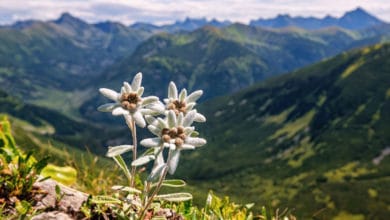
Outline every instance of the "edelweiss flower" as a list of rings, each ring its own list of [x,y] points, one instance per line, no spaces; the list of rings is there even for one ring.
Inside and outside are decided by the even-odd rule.
[[[156,138],[150,138],[142,140],[140,144],[146,147],[169,147],[171,156],[167,163],[170,175],[174,173],[177,167],[180,155],[180,150],[192,149],[202,146],[206,144],[206,140],[202,138],[195,137],[191,137],[191,134],[194,132],[195,128],[191,126],[195,119],[198,113],[194,110],[190,111],[184,116],[183,112],[176,114],[174,110],[170,110],[165,120],[160,118],[154,119],[156,123],[152,123],[147,127],[151,132],[157,136]],[[151,119],[149,116],[149,120]]]
[[[174,82],[170,82],[168,90],[168,98],[163,100],[166,104],[166,109],[169,110],[173,110],[177,116],[179,113],[183,113],[184,116],[193,109],[196,104],[196,102],[200,97],[203,93],[203,91],[201,90],[194,91],[194,92],[187,96],[187,92],[186,89],[182,89],[180,93],[180,95]],[[201,114],[196,112],[195,116],[194,121],[199,122],[205,122],[206,118]]]
[[[120,93],[110,89],[104,88],[100,88],[99,91],[106,97],[116,102],[112,103],[105,104],[97,108],[99,111],[108,112],[112,112],[113,115],[123,115],[126,117],[130,116],[135,121],[137,125],[141,127],[145,127],[146,123],[142,115],[150,115],[154,113],[163,111],[160,106],[158,97],[154,96],[142,97],[144,91],[144,87],[141,87],[142,77],[142,73],[138,73],[134,78],[130,86],[129,82],[124,82]]]

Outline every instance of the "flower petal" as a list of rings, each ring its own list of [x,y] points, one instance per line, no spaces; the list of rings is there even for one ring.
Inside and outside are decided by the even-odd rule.
[[[97,108],[98,111],[105,112],[110,112],[115,108],[119,106],[117,103],[108,103],[103,105],[102,105]]]
[[[100,88],[99,90],[101,94],[110,99],[114,101],[119,101],[120,94],[113,90],[105,88]]]
[[[167,165],[163,163],[164,164],[160,164],[153,168],[150,174],[147,179],[148,182],[153,182],[157,181],[160,177],[161,175],[167,167]]]
[[[138,158],[131,163],[132,166],[140,166],[145,164],[155,159],[155,156],[153,155],[144,155],[146,156],[142,156]]]
[[[187,144],[183,144],[182,146],[181,144],[181,149],[186,150],[194,150],[195,148],[195,146],[193,145]]]
[[[160,102],[158,101],[156,102],[151,104],[146,107],[148,108],[155,111],[156,113],[160,114],[164,114],[165,110],[165,106]]]
[[[206,120],[205,116],[201,115],[203,114],[197,113],[196,114],[194,120],[196,122],[206,122]]]
[[[160,99],[156,96],[147,96],[149,97],[142,98],[142,106],[145,106],[153,103],[158,101]]]
[[[139,87],[140,88],[142,80],[142,73],[140,72],[138,73],[137,73],[135,77],[134,77],[132,82],[131,87],[133,91],[138,91]]]
[[[132,114],[132,117],[135,122],[139,127],[144,128],[146,125],[146,123],[141,112],[137,111],[136,112]]]
[[[149,139],[145,139],[140,142],[141,145],[145,147],[158,147],[160,145],[161,141],[161,139],[159,138],[147,138]]]
[[[185,127],[184,130],[185,135],[190,136],[188,135],[192,135],[191,134],[195,129],[195,127]]]
[[[184,118],[183,121],[183,126],[185,127],[189,127],[193,122],[195,118],[196,112],[197,111],[193,110],[189,112],[188,112]]]
[[[157,136],[160,136],[161,134],[161,129],[160,129],[157,127],[153,125],[150,125],[147,127],[150,132]]]
[[[157,153],[156,160],[155,158],[156,165],[166,164],[165,163],[163,155],[163,152],[159,149],[161,148],[157,148],[153,149],[155,150],[155,156]]]
[[[180,150],[173,150],[175,151],[171,151],[171,155],[172,153],[170,160],[168,162],[168,169],[169,169],[168,171],[172,176],[176,170],[176,168],[177,168],[180,156]]]
[[[157,118],[158,122],[157,126],[161,129],[166,128],[168,128],[168,125],[166,121],[161,118]]]
[[[190,102],[192,103],[186,103],[186,108],[187,112],[192,110],[193,108],[196,104],[195,102]]]
[[[141,114],[145,116],[148,115],[154,115],[156,112],[153,110],[147,108],[143,108],[138,110]]]
[[[187,90],[186,89],[182,89],[179,95],[179,99],[182,103],[184,101],[187,96]]]
[[[171,99],[175,99],[175,101],[178,97],[178,91],[176,86],[174,82],[170,82],[168,90],[168,98]]]
[[[196,102],[200,97],[201,95],[202,97],[203,92],[202,90],[198,90],[196,91],[195,91],[186,97],[185,102],[187,103]]]
[[[123,115],[129,114],[129,111],[126,110],[121,107],[116,107],[118,108],[113,109],[112,113],[114,116]]]
[[[181,111],[177,117],[177,126],[182,126],[183,122],[183,119],[184,117],[182,112]]]
[[[170,110],[167,117],[168,119],[168,124],[169,128],[177,127],[176,122],[177,124],[176,116],[175,112],[171,110],[171,112]]]
[[[125,90],[126,93],[131,93],[132,91],[132,89],[129,83],[127,82],[123,82],[123,86]]]
[[[140,87],[137,91],[138,96],[141,97],[143,95],[144,91],[144,87]]]
[[[158,123],[156,118],[154,117],[149,115],[145,115],[145,119],[148,124],[151,125],[156,125],[154,124]]]
[[[199,147],[204,145],[208,142],[206,140],[202,138],[192,137],[187,137],[185,140],[185,144],[193,145],[194,146]]]

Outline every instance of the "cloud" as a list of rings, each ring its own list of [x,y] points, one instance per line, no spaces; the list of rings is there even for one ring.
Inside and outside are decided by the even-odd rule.
[[[352,10],[360,5],[371,13],[386,21],[390,21],[390,3],[386,0],[345,0],[341,1],[337,0],[246,0],[245,2],[241,0],[128,0],[45,0],[33,1],[11,0],[0,0],[0,24],[12,23],[18,20],[30,19],[49,20],[56,19],[63,12],[68,12],[91,23],[108,20],[117,21],[125,24],[129,24],[139,21],[148,22],[158,24],[172,23],[177,20],[182,20],[188,17],[202,18],[237,21],[246,23],[253,19],[274,17],[278,14],[289,14],[293,16],[308,16],[323,17],[329,14],[338,17],[347,11]]]

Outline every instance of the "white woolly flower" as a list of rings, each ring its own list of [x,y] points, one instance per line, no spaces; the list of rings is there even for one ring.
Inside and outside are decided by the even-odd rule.
[[[196,104],[196,101],[200,98],[204,91],[200,90],[195,91],[188,95],[186,89],[182,89],[180,93],[179,94],[176,86],[174,82],[170,82],[168,90],[168,98],[163,100],[165,101],[167,111],[172,110],[173,110],[177,116],[180,112],[184,114],[184,116],[193,109]],[[196,112],[194,120],[196,122],[205,122],[206,118],[201,114]]]
[[[195,120],[197,113],[195,110],[189,111],[185,116],[181,111],[177,116],[174,110],[170,110],[166,118],[164,119],[158,118],[152,123],[147,128],[158,137],[145,139],[140,142],[140,144],[146,147],[155,147],[155,148],[163,146],[169,148],[171,156],[167,163],[170,175],[174,173],[177,167],[180,155],[180,150],[194,149],[203,145],[206,144],[206,140],[202,138],[195,137],[191,137],[191,134],[194,132],[195,128],[190,126]],[[151,120],[151,116],[147,119]]]
[[[163,111],[158,97],[154,96],[142,97],[145,88],[141,86],[142,78],[142,73],[135,74],[135,76],[130,86],[129,82],[124,82],[122,87],[120,93],[110,89],[104,88],[100,88],[99,91],[106,97],[114,101],[114,103],[108,103],[98,107],[98,111],[108,112],[112,112],[113,115],[123,115],[126,117],[130,117],[134,120],[137,125],[141,127],[145,127],[146,123],[143,116],[146,115],[151,115],[155,113]]]

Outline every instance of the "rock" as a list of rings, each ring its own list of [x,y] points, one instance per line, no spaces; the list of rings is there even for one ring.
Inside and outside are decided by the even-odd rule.
[[[88,194],[81,192],[61,184],[53,180],[49,179],[44,181],[35,183],[34,186],[47,193],[47,195],[42,195],[41,198],[37,198],[37,203],[33,209],[40,210],[50,210],[50,211],[42,213],[32,218],[33,220],[48,219],[64,220],[71,219],[75,219],[71,217],[72,213],[75,213],[79,211],[82,205],[88,198]],[[57,184],[60,189],[60,196],[57,200],[56,186]]]
[[[74,218],[62,212],[58,211],[51,211],[53,212],[48,212],[42,213],[33,217],[32,220],[73,220]]]

